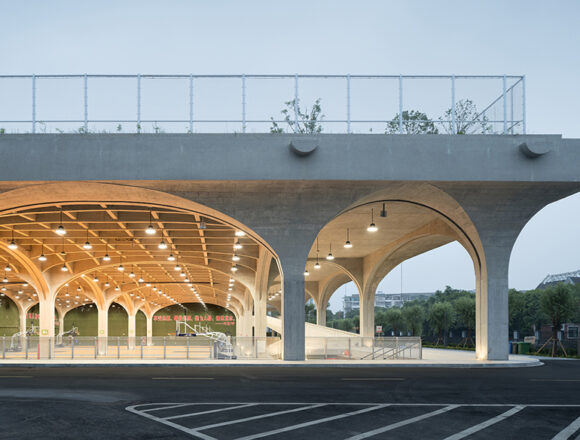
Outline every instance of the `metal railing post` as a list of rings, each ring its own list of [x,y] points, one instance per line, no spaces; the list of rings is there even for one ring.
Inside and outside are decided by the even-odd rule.
[[[503,78],[502,84],[503,90],[503,135],[507,134],[507,103],[506,82],[506,76],[504,73]]]
[[[32,133],[34,134],[36,131],[36,76],[34,73],[32,76]]]
[[[351,357],[351,338],[348,338],[348,358],[350,361]]]
[[[84,129],[85,135],[88,131],[88,82],[87,75],[85,72],[84,77]]]
[[[295,84],[294,103],[295,123],[294,131],[297,132],[298,130],[298,79],[298,74],[295,74]]]
[[[242,74],[242,132],[245,133],[246,131],[246,79],[245,74]]]
[[[523,133],[525,136],[526,132],[526,101],[525,80],[525,76],[526,75],[522,76],[522,115]]]
[[[186,337],[186,359],[189,360],[189,337]]]
[[[347,76],[347,134],[351,134],[351,77],[349,73]]]
[[[166,357],[166,337],[164,337],[163,340],[163,358],[165,361]]]
[[[140,133],[141,129],[141,74],[138,74],[137,77],[137,132]]]
[[[513,92],[513,87],[511,87],[510,90],[510,133],[513,134],[514,132],[514,111]]]
[[[193,76],[194,75],[190,74],[189,79],[189,132],[193,134],[193,91],[194,93],[193,84]]]
[[[120,337],[117,337],[117,359],[120,359]]]
[[[403,80],[402,75],[399,75],[399,134],[403,134]]]
[[[455,94],[455,75],[452,75],[451,80],[451,89],[452,109],[452,134],[456,134],[456,115]]]

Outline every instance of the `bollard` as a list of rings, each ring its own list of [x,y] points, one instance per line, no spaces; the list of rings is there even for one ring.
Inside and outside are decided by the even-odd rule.
[[[164,337],[163,340],[163,358],[165,361],[166,357],[166,337]]]
[[[120,337],[118,337],[117,340],[117,359],[120,359]]]

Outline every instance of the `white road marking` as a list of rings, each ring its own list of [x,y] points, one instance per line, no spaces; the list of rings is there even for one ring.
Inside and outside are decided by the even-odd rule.
[[[157,407],[149,409],[140,410],[138,411],[144,412],[148,412],[160,410],[177,408],[187,406],[196,405],[193,403],[181,403],[183,404],[178,404],[167,406]]]
[[[452,410],[460,406],[461,405],[449,405],[449,406],[442,408],[438,410],[415,417],[408,419],[373,430],[350,437],[346,440],[358,440],[363,439],[395,429],[410,424],[435,416],[439,415]]]
[[[152,377],[152,380],[213,380],[216,378],[210,377]]]
[[[250,440],[268,436],[277,434],[310,426],[356,415],[372,411],[383,408],[389,406],[389,404],[382,404],[360,410],[329,417],[286,427],[261,433],[253,435],[242,437],[235,440]]]
[[[580,379],[529,379],[530,381],[535,382],[580,382]]]
[[[555,436],[552,440],[566,440],[570,438],[579,428],[580,430],[580,417],[579,417],[575,420],[563,430]],[[580,435],[576,438],[580,440]]]
[[[402,378],[343,378],[340,380],[345,381],[403,381],[406,379]]]
[[[318,407],[325,406],[325,404],[315,404],[313,405],[305,406],[288,410],[280,411],[272,413],[268,413],[261,415],[253,416],[245,418],[231,420],[224,422],[197,427],[193,428],[195,432],[209,429],[217,427],[225,426],[249,421],[262,419],[276,416],[290,413],[313,409]]]
[[[232,410],[248,407],[257,405],[255,404],[249,403],[251,404],[247,404],[223,408],[198,412],[172,416],[168,417],[164,417],[163,420],[170,420],[174,419],[194,416],[214,413],[218,412],[222,412]],[[200,428],[195,428],[198,429]]]
[[[526,407],[523,406],[517,406],[497,416],[487,420],[479,424],[473,426],[453,435],[446,438],[443,440],[459,440],[484,429],[488,427],[504,420],[517,413]]]

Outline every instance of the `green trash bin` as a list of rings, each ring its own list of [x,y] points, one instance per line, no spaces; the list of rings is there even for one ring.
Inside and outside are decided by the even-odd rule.
[[[529,354],[530,352],[530,348],[531,344],[529,343],[524,342],[519,344],[518,351],[519,354]]]

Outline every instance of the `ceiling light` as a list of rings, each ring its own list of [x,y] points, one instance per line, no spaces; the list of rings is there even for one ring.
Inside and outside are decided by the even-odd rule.
[[[105,285],[104,283],[105,287],[110,287],[110,283],[107,281],[106,283],[105,281]]]
[[[183,271],[180,273],[180,277],[186,277],[185,271],[184,273]]]
[[[111,260],[111,258],[107,252],[103,258],[103,261],[107,261],[107,262]]]
[[[234,288],[230,287],[229,286],[228,291],[232,291],[233,289]]]
[[[152,285],[150,283],[146,283],[146,287],[150,287]]]
[[[238,269],[239,268],[235,265],[233,266],[232,266],[231,270],[232,272],[236,272]]]
[[[235,252],[234,255],[232,257],[232,261],[239,261],[240,259],[240,258]]]
[[[346,240],[344,244],[344,248],[350,249],[351,247],[352,249],[352,244],[349,239],[349,230],[347,227],[347,235]]]
[[[139,283],[143,283],[144,281],[144,280],[141,276],[138,280]]]
[[[6,287],[3,286],[1,289],[2,291],[6,291],[7,290]]]
[[[174,267],[175,272],[176,271],[180,271],[181,269],[180,265],[178,264],[177,263]]]
[[[120,289],[121,288],[117,285],[116,287],[115,285],[115,291],[119,291]]]
[[[95,275],[93,279],[93,282],[99,282],[99,280],[97,276]]]
[[[118,271],[123,272],[124,270],[124,268],[122,264],[120,264],[117,268]]]
[[[190,279],[189,281],[189,278],[186,277],[184,280],[184,282],[189,283]]]
[[[331,243],[329,249],[329,253],[326,257],[326,259],[330,261],[334,260],[335,257],[333,255],[331,249]]]
[[[233,247],[234,247],[234,249],[238,250],[243,248],[243,245],[238,241],[240,240],[236,240]]]
[[[12,237],[11,241],[8,246],[8,248],[12,250],[16,250],[18,247],[19,246],[15,243],[14,236],[14,231],[12,228]]]
[[[69,293],[67,292],[65,292],[65,297],[68,297],[69,295]]]
[[[38,259],[42,262],[47,261],[47,257],[43,254],[45,253],[41,253],[41,254]]]
[[[9,280],[5,277],[7,276],[5,276],[2,281],[5,283],[9,282],[7,281]]]
[[[135,276],[134,272],[132,270],[129,275],[130,278],[134,278]]]
[[[246,233],[244,231],[238,230],[235,232],[235,236],[238,237],[242,237],[246,235]]]
[[[162,250],[163,250],[167,249],[167,245],[163,239],[162,239],[160,243],[158,244],[158,248]]]
[[[308,270],[305,270],[304,272],[304,276],[307,277],[310,275]]]
[[[155,291],[157,290],[157,287],[155,286],[153,286],[152,290]]]
[[[314,263],[314,268],[316,269],[320,269],[321,267],[321,266],[318,260],[318,256],[317,259],[317,260],[315,264]]]
[[[62,236],[66,235],[67,232],[62,224],[62,220],[63,214],[62,208],[61,207],[60,214],[60,222],[59,226],[55,229],[55,233],[58,235]]]
[[[90,242],[89,241],[89,231],[87,227],[87,237],[86,241],[83,246],[83,247],[85,250],[89,250],[92,249],[92,246]]]
[[[175,261],[175,257],[171,252],[167,259],[169,261]]]
[[[64,263],[62,267],[61,266],[61,271],[66,272],[68,271],[68,269],[66,265]]]
[[[367,229],[368,232],[374,232],[378,231],[378,227],[375,225],[374,220],[374,209],[371,209],[371,222]]]
[[[6,265],[5,270],[7,272],[8,272],[12,270],[10,266],[8,265]]]

